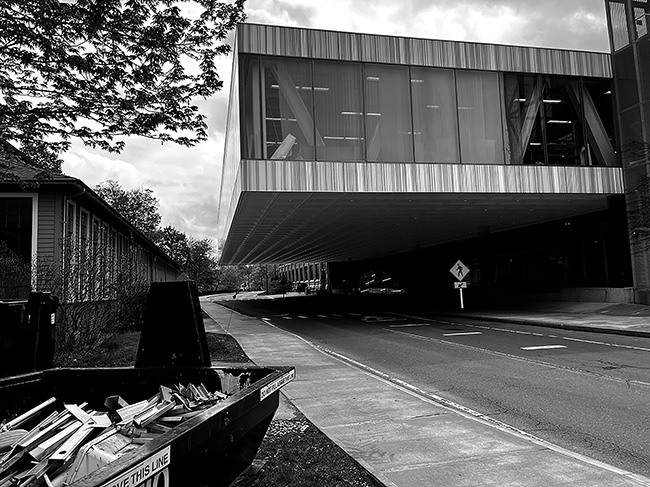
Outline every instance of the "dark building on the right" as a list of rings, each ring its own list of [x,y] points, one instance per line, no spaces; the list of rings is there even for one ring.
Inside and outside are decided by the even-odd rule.
[[[611,50],[619,137],[626,190],[626,196],[636,302],[650,304],[650,37],[648,27],[648,22],[650,15],[650,0],[606,0],[606,7]]]

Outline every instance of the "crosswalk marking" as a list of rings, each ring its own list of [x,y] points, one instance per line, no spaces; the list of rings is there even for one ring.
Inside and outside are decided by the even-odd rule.
[[[544,345],[542,346],[537,346],[521,347],[522,350],[528,350],[526,351],[536,350],[557,349],[567,348],[566,346],[562,345]]]

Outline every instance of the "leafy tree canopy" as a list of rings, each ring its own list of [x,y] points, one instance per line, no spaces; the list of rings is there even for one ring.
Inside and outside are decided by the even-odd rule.
[[[107,180],[94,187],[95,192],[100,196],[133,225],[148,236],[149,238],[153,238],[161,222],[161,216],[158,210],[159,203],[152,190],[147,188],[139,188],[128,190],[123,189],[121,185],[113,180]]]
[[[123,136],[136,135],[190,146],[207,138],[205,117],[192,102],[197,97],[208,97],[223,86],[215,66],[217,56],[228,53],[231,47],[224,43],[228,32],[244,19],[243,0],[224,3],[213,0],[0,0],[0,138],[17,144],[38,162],[55,169],[60,169],[59,154],[69,148],[73,137],[80,139],[89,146],[119,153],[124,147]]]
[[[182,267],[184,267],[187,259],[189,243],[187,235],[174,227],[168,225],[163,228],[158,230],[154,236],[154,240],[161,249],[170,257]]]

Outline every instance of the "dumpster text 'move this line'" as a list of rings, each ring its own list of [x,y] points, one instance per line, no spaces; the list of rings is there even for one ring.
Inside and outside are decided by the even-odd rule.
[[[154,486],[169,487],[169,476],[167,468],[171,462],[170,446],[168,446],[129,470],[124,474],[101,487],[134,487],[138,486],[145,487]]]

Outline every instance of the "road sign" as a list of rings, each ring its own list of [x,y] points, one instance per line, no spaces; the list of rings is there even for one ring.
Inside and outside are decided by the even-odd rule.
[[[467,276],[469,272],[469,268],[463,264],[459,259],[452,267],[449,272],[453,274],[459,281],[461,281]]]
[[[454,288],[457,289],[464,289],[468,288],[468,283],[463,281],[458,281],[460,282],[454,282]]]

